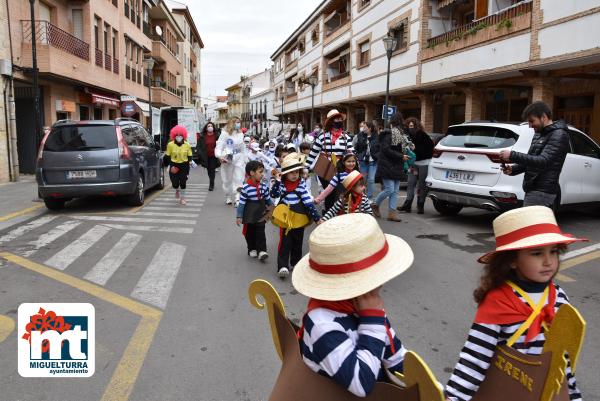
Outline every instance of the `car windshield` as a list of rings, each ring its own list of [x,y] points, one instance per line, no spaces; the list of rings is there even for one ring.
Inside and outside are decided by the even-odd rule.
[[[70,125],[68,126],[61,126],[53,128],[45,142],[44,151],[55,152],[79,151],[90,150],[113,149],[117,147],[116,131],[114,126],[98,125]]]
[[[496,149],[510,147],[514,145],[518,138],[518,134],[506,129],[497,127],[479,126],[458,126],[454,127],[450,127],[446,136],[440,142],[441,145],[451,147],[473,148],[486,149]]]

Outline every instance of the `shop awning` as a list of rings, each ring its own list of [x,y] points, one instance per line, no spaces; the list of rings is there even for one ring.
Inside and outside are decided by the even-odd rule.
[[[106,104],[112,106],[119,107],[120,102],[119,99],[114,98],[94,93],[91,93],[92,97],[92,103],[98,104]]]
[[[350,48],[344,49],[346,50],[341,51],[339,55],[327,61],[328,65],[330,65],[336,62],[341,58],[350,53]]]
[[[149,117],[149,104],[146,102],[145,102],[138,100],[134,101],[134,102],[140,109],[141,110],[144,117]],[[158,108],[152,107],[152,108],[155,112],[159,110]]]
[[[438,2],[437,9],[439,10],[452,4],[458,1],[456,0],[439,0]]]

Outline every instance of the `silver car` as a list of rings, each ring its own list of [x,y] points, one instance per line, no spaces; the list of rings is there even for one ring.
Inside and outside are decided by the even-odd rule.
[[[48,209],[55,210],[63,208],[66,201],[78,197],[97,195],[112,196],[124,196],[130,205],[138,206],[143,204],[146,190],[153,187],[164,188],[164,175],[160,147],[137,120],[123,118],[115,120],[75,121],[63,120],[56,123],[42,141],[38,155],[36,173],[39,193]]]

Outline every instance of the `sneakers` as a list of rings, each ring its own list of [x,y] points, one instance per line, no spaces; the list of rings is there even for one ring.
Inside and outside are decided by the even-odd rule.
[[[278,271],[278,274],[279,278],[283,279],[287,277],[289,275],[289,271],[287,267],[280,267]]]
[[[214,184],[210,184],[209,187],[208,191],[209,190],[210,191],[214,191]]]
[[[183,205],[187,205],[187,200],[186,202],[185,198],[181,197],[180,200],[180,204]]]
[[[257,258],[258,256],[258,252],[255,250],[250,250],[248,253],[249,257],[253,258]]]
[[[258,259],[261,261],[265,261],[268,257],[269,256],[267,252],[263,251],[261,251],[258,255]]]
[[[228,205],[232,205],[232,201],[230,197],[227,197],[225,203]]]
[[[175,198],[178,199],[180,198],[180,190],[178,189],[176,189],[175,194]]]

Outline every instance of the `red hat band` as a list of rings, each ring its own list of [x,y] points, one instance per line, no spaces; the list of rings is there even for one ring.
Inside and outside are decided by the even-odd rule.
[[[496,247],[500,248],[532,236],[546,234],[557,234],[567,236],[567,235],[562,233],[560,229],[557,225],[548,223],[542,224],[537,224],[525,227],[519,229],[503,235],[496,237]]]
[[[377,252],[370,256],[358,261],[340,264],[320,264],[311,259],[309,260],[309,264],[312,269],[323,274],[343,274],[357,272],[369,268],[383,259],[387,254],[389,250],[389,246],[387,240],[386,240],[383,247]]]

